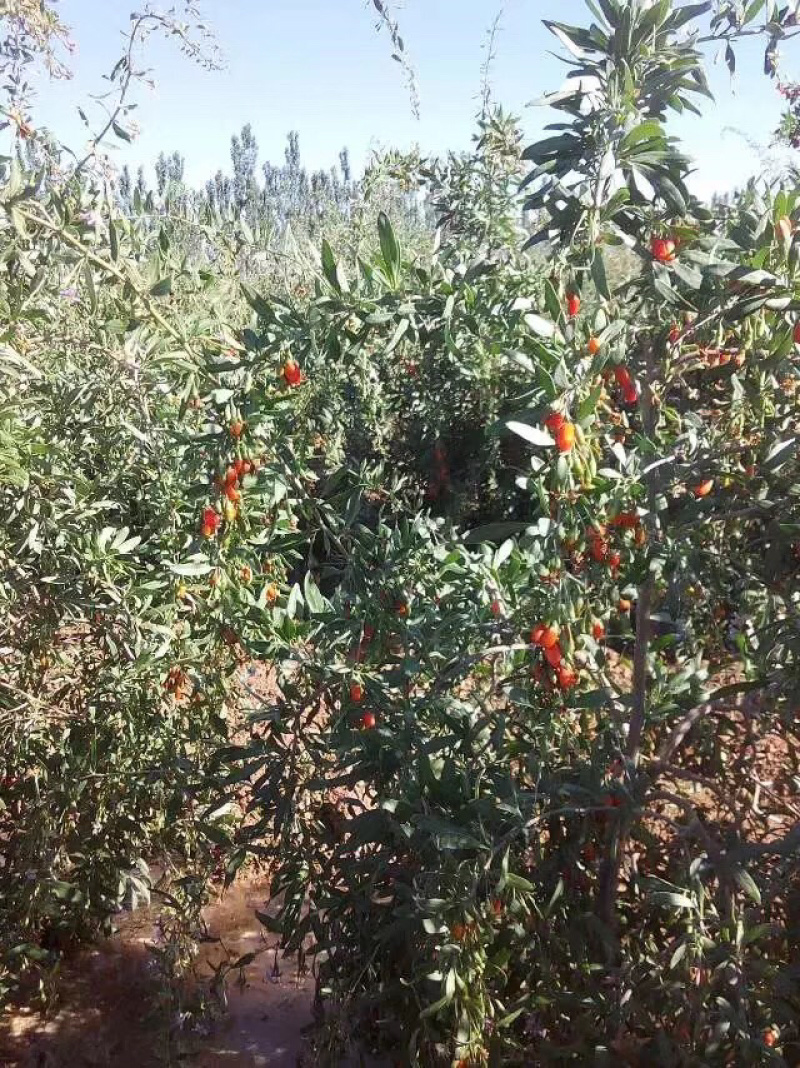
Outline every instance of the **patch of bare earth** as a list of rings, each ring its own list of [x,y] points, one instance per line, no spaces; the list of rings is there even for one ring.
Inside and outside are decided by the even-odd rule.
[[[122,918],[117,934],[65,962],[55,982],[55,1002],[47,1014],[20,1004],[0,1020],[0,1065],[14,1068],[157,1068],[174,1063],[179,1049],[180,1063],[199,1068],[292,1068],[303,1063],[304,1031],[311,1022],[313,980],[309,974],[299,976],[293,964],[275,956],[276,937],[265,935],[254,913],[265,908],[266,889],[263,878],[241,880],[204,911],[212,941],[203,944],[197,964],[197,982],[209,982],[218,963],[255,953],[253,962],[229,976],[225,989],[226,1012],[202,1029],[175,1036],[176,1020],[167,1019],[163,1010],[163,993],[148,945],[158,945],[157,915],[154,909],[143,909]]]

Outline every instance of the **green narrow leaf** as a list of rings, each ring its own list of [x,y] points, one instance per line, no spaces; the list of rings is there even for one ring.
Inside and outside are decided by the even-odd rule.
[[[156,297],[168,296],[172,291],[172,280],[171,276],[165,276],[153,285],[149,291],[151,296]]]
[[[767,923],[756,925],[746,931],[743,937],[743,945],[749,945],[775,933],[775,929],[774,925]]]
[[[691,898],[683,894],[664,891],[659,891],[651,894],[651,899],[653,903],[675,908],[685,908],[690,909],[694,907],[694,903]]]
[[[760,905],[762,903],[762,899],[760,891],[752,876],[744,869],[740,868],[734,871],[734,879],[742,891],[756,903]]]
[[[532,314],[525,314],[523,318],[530,331],[538,336],[546,338],[552,338],[555,334],[556,328],[554,323],[538,315]]]
[[[560,877],[557,883],[550,900],[544,912],[545,917],[549,916],[558,900],[563,895],[565,888],[565,884],[564,879]]]
[[[501,567],[512,554],[514,547],[514,540],[509,538],[502,543],[496,552],[493,559],[492,566],[495,570]]]
[[[469,545],[481,544],[487,542],[498,542],[511,536],[523,533],[530,525],[525,521],[504,521],[485,525],[469,531],[464,537],[464,544]]]
[[[291,619],[295,617],[299,608],[303,603],[303,595],[299,585],[296,582],[293,586],[288,599],[286,610],[287,617]]]
[[[578,422],[583,422],[587,417],[593,413],[603,391],[603,384],[593,388],[589,395],[581,401],[577,411],[577,416]]]
[[[409,328],[410,324],[409,320],[404,318],[399,322],[389,343],[386,349],[386,355],[392,353],[404,336]]]
[[[255,913],[257,920],[271,933],[283,933],[283,921],[277,917],[270,916],[269,914],[256,910]]]
[[[764,6],[765,0],[752,0],[752,1],[747,8],[744,15],[743,23],[746,24],[751,21],[757,16]]]
[[[255,959],[255,953],[251,951],[241,956],[231,967],[235,969],[242,968],[252,963]]]
[[[395,285],[399,279],[401,263],[400,250],[390,220],[385,213],[381,212],[378,218],[378,227],[381,252],[384,266],[388,275]]]
[[[507,428],[533,445],[541,447],[551,447],[555,444],[553,439],[550,434],[540,428],[531,426],[513,420],[506,423]]]
[[[267,320],[272,319],[272,314],[270,306],[266,299],[256,292],[246,284],[241,283],[241,290],[247,302],[260,318]]]
[[[328,283],[341,295],[342,289],[341,284],[339,280],[336,261],[333,252],[329,243],[325,238],[322,242],[321,259],[323,272]]]
[[[168,564],[168,569],[174,574],[187,577],[195,577],[205,575],[211,572],[213,569],[212,565],[205,559],[196,559],[198,560],[176,564]]]
[[[562,311],[557,293],[554,286],[548,279],[545,283],[544,290],[545,303],[547,311],[553,320],[557,321],[562,314]]]
[[[12,205],[9,210],[13,226],[19,236],[24,239],[28,236],[24,218],[21,212],[16,207]]]
[[[776,443],[771,448],[764,461],[764,467],[770,470],[778,469],[786,461],[797,446],[798,439],[793,437]]]
[[[611,296],[608,284],[604,260],[602,253],[598,248],[595,252],[591,267],[592,277],[599,295],[606,300],[610,300]]]
[[[305,601],[312,615],[316,615],[324,613],[328,607],[328,603],[321,593],[310,572],[306,572],[303,590]]]
[[[118,259],[119,255],[119,241],[116,226],[112,219],[109,223],[109,238],[111,258],[115,263]]]
[[[419,1013],[418,1019],[423,1019],[436,1014],[442,1009],[448,1005],[451,999],[445,996],[428,1006]]]
[[[688,947],[686,942],[681,942],[672,954],[669,965],[670,970],[674,969],[677,965],[683,959],[686,954]]]
[[[535,893],[535,887],[530,881],[519,875],[509,871],[505,878],[506,886],[519,891],[527,893]]]
[[[115,135],[119,138],[129,143],[132,141],[131,134],[115,120],[112,124],[112,128]]]
[[[687,5],[687,6],[676,10],[669,24],[673,30],[678,28],[706,13],[712,8],[712,0],[704,0],[704,2]]]

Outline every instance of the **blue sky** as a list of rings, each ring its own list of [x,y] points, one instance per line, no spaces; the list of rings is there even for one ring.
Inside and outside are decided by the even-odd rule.
[[[151,41],[144,62],[155,70],[156,92],[139,89],[136,117],[143,130],[136,143],[115,153],[119,162],[151,164],[161,149],[185,155],[189,180],[198,183],[229,163],[230,135],[250,121],[260,145],[260,160],[281,161],[287,132],[297,128],[304,160],[311,167],[332,165],[346,144],[358,169],[373,148],[419,144],[425,153],[468,146],[477,107],[486,32],[500,9],[504,10],[492,78],[496,100],[521,117],[527,135],[533,139],[548,116],[543,109],[526,107],[527,102],[561,83],[565,67],[547,53],[557,45],[540,23],[543,16],[581,23],[587,15],[583,0],[406,0],[397,12],[407,47],[417,69],[421,100],[421,119],[414,119],[400,68],[391,61],[388,38],[375,33],[374,11],[362,0],[204,0],[201,8],[214,28],[226,58],[226,69],[209,73],[189,63],[171,42]],[[761,71],[761,46],[739,46],[739,73],[733,85],[723,62],[711,68],[711,82],[718,101],[702,120],[680,119],[674,126],[699,166],[694,188],[701,194],[732,188],[763,167],[745,139],[767,146],[780,112],[778,96]],[[102,76],[117,58],[133,0],[61,0],[59,8],[78,46],[72,65],[76,75],[70,83],[41,84],[36,112],[70,144],[80,147],[86,139],[75,106],[103,88]],[[788,73],[797,68],[797,57],[787,53],[783,63]]]

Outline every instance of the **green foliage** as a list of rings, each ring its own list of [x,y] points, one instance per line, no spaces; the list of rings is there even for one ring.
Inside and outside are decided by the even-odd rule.
[[[110,207],[90,167],[60,176],[52,159],[19,154],[2,192],[4,334],[0,341],[0,657],[0,831],[7,846],[0,884],[4,993],[26,968],[44,968],[70,940],[104,926],[123,899],[146,893],[145,862],[164,850],[187,870],[185,910],[196,920],[214,867],[230,883],[249,852],[271,863],[273,909],[258,918],[281,935],[285,952],[312,956],[326,1013],[316,1037],[320,1057],[337,1064],[351,1039],[419,1065],[603,1063],[612,1057],[654,1065],[792,1063],[799,1039],[795,941],[796,782],[747,762],[759,744],[787,763],[800,695],[798,425],[798,192],[750,188],[729,208],[715,213],[689,196],[686,161],[665,123],[706,96],[702,43],[763,29],[770,56],[789,16],[759,4],[712,6],[597,0],[591,28],[550,24],[572,64],[566,87],[550,98],[560,122],[528,150],[527,211],[537,213],[538,259],[527,254],[516,188],[525,164],[515,121],[485,108],[472,153],[438,162],[389,155],[375,166],[294,273],[277,282],[254,258],[292,228],[270,216],[255,178],[255,141],[247,127],[233,144],[234,180],[197,199],[181,187],[180,160],[160,163],[158,197],[134,188]],[[430,243],[381,197],[424,191],[440,225]],[[301,182],[296,138],[276,183],[282,212]],[[191,954],[179,929],[161,955],[176,977]],[[257,689],[237,667],[261,663],[269,681]],[[246,819],[220,818],[241,801]]]

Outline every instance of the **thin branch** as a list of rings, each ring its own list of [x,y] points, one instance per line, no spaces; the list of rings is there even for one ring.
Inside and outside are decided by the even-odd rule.
[[[482,661],[488,657],[521,651],[530,651],[532,647],[529,643],[516,643],[509,645],[502,645],[486,648],[474,654],[470,654],[454,661],[439,673],[439,677],[427,696],[432,697],[439,693],[448,686],[452,678],[456,676],[463,670]]]
[[[398,21],[392,16],[389,5],[389,0],[372,0],[373,5],[378,14],[377,30],[384,29],[389,35],[393,48],[392,57],[402,68],[405,74],[413,114],[416,119],[420,119],[420,102],[416,72],[406,52],[404,41],[400,33]]]
[[[746,862],[766,855],[787,856],[800,850],[800,821],[791,829],[783,839],[755,844],[744,844],[729,851],[727,855],[729,860],[736,862]]]
[[[76,165],[73,174],[77,176],[94,156],[98,147],[115,125],[123,108],[132,81],[134,77],[133,56],[133,51],[140,30],[147,21],[157,19],[154,15],[143,14],[138,16],[135,20],[128,39],[128,47],[122,60],[121,65],[125,72],[120,87],[116,105],[109,115],[108,120],[101,130],[92,138],[88,152]]]
[[[663,800],[674,805],[691,816],[691,820],[686,832],[695,834],[705,845],[709,855],[720,875],[725,867],[726,856],[720,844],[710,833],[698,815],[696,807],[692,803],[682,796],[666,790],[661,789],[651,794],[652,800]]]
[[[646,716],[647,688],[647,664],[651,634],[651,615],[654,592],[654,580],[649,572],[639,592],[636,615],[636,632],[633,663],[632,701],[633,705],[627,748],[629,759],[635,763],[638,758]],[[643,344],[645,372],[641,401],[641,413],[644,433],[649,441],[655,440],[656,420],[653,387],[657,375],[652,341],[648,337]],[[652,518],[656,513],[659,468],[652,468],[646,476],[651,541],[654,534]]]
[[[187,341],[175,327],[165,319],[155,306],[148,293],[139,286],[127,275],[113,264],[87,249],[85,245],[62,228],[45,217],[30,212],[15,205],[15,211],[31,224],[39,226],[55,235],[68,246],[79,252],[92,264],[124,285],[129,285],[154,321],[182,346],[188,347]]]
[[[654,770],[659,771],[668,764],[696,722],[717,710],[719,706],[713,703],[704,703],[691,710],[674,728],[658,753],[653,766]]]
[[[496,57],[496,43],[504,13],[504,6],[500,7],[490,27],[485,45],[486,57],[481,68],[481,93],[482,103],[481,116],[485,119],[488,115],[492,98],[492,92],[490,79],[492,66]]]

